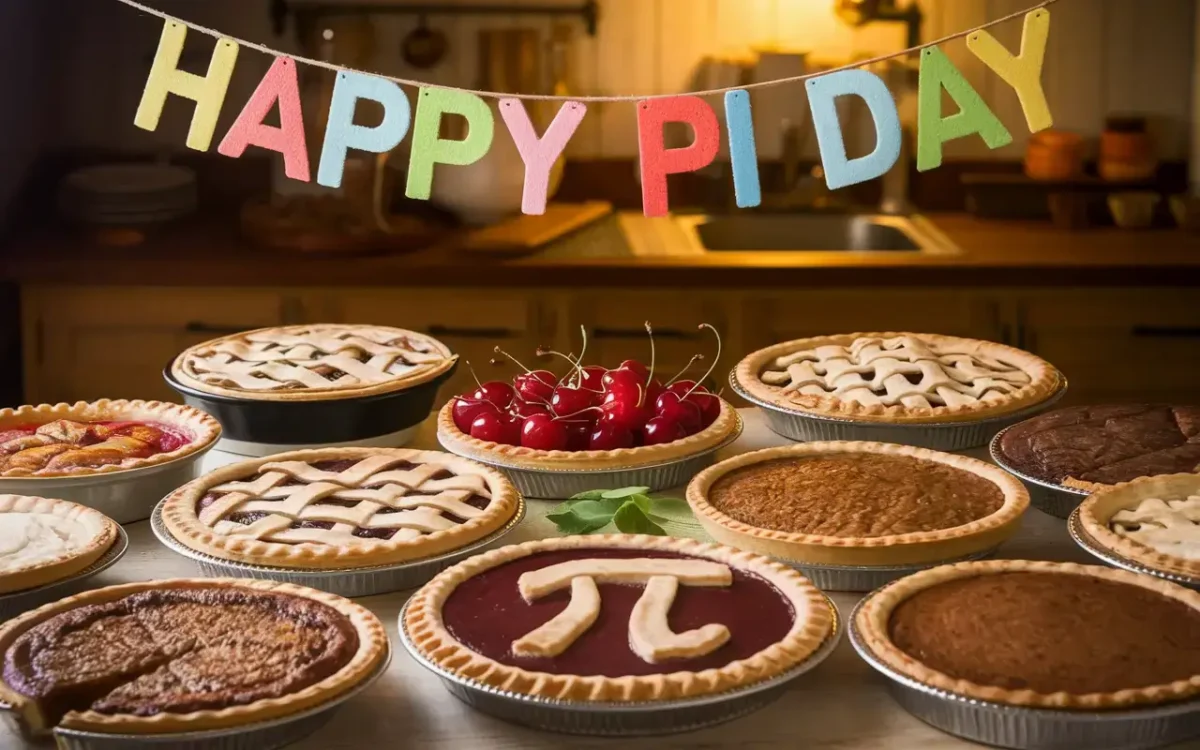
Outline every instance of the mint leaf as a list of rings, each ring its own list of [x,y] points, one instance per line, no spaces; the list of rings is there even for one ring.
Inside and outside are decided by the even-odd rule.
[[[597,500],[606,496],[606,490],[590,490],[575,494],[569,500]],[[565,506],[568,503],[564,503]]]
[[[602,497],[608,499],[626,498],[631,496],[645,493],[649,491],[650,487],[626,487],[628,488],[613,489],[602,493]]]
[[[578,535],[587,534],[600,529],[609,524],[610,518],[586,520],[570,512],[560,514],[548,515],[547,519],[553,522],[560,531],[569,535]]]
[[[629,500],[635,503],[642,512],[647,516],[651,515],[652,511],[653,502],[649,496],[642,494],[637,494],[630,497]]]
[[[651,511],[654,515],[681,522],[694,522],[695,520],[690,506],[686,501],[672,498],[655,498]]]
[[[587,534],[607,526],[625,501],[621,499],[602,499],[600,500],[571,500],[559,506],[545,517],[552,522],[563,532],[569,534]]]
[[[666,536],[666,531],[649,519],[635,501],[627,501],[617,511],[612,518],[618,530],[624,533],[657,535]]]

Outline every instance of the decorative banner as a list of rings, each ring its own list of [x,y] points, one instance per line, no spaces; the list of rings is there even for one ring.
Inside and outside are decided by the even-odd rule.
[[[550,96],[467,90],[375,75],[280,52],[189,23],[131,0],[118,1],[163,19],[163,31],[134,120],[136,127],[155,131],[169,93],[195,102],[185,145],[198,151],[208,151],[241,47],[251,48],[276,59],[216,149],[220,154],[237,159],[251,146],[281,153],[289,179],[311,180],[297,72],[298,62],[334,70],[336,77],[316,179],[321,186],[340,187],[349,149],[382,154],[396,148],[413,128],[405,195],[426,201],[431,196],[435,165],[465,166],[484,158],[494,139],[495,117],[485,98],[499,99],[498,111],[526,167],[521,210],[528,215],[545,213],[550,172],[587,113],[586,102],[636,102],[644,215],[664,216],[669,212],[668,175],[700,170],[716,158],[721,137],[721,123],[703,96],[724,95],[725,125],[737,206],[747,208],[761,204],[761,189],[749,90],[804,81],[828,188],[837,189],[878,178],[894,167],[901,151],[901,124],[893,96],[881,78],[860,68],[884,60],[919,52],[917,170],[926,171],[941,166],[945,142],[977,136],[992,150],[1013,142],[1011,133],[938,45],[965,36],[968,49],[1017,93],[1029,132],[1043,131],[1054,124],[1041,80],[1054,0],[918,47],[820,73],[755,83],[743,87],[654,96]],[[876,148],[866,156],[849,159],[835,102],[845,96],[857,97],[867,104],[876,132]],[[178,69],[188,28],[218,39],[204,77]],[[527,99],[564,102],[551,124],[539,138],[522,102]],[[1024,16],[1020,53],[1014,55],[985,29]],[[667,122],[687,123],[695,134],[689,146],[667,149],[662,130]],[[359,99],[378,101],[385,115],[373,128],[354,124],[354,115]],[[440,138],[440,124],[446,112],[464,117],[469,127],[463,139]],[[415,117],[400,83],[420,88]],[[280,127],[265,125],[264,118],[278,104]],[[949,116],[943,114],[943,90],[959,109]]]

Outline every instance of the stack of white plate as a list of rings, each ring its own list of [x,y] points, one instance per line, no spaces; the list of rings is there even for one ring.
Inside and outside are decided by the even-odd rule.
[[[60,187],[60,207],[65,216],[77,222],[104,225],[137,225],[163,223],[195,212],[197,199],[196,179],[193,171],[183,167],[161,164],[132,163],[95,166],[76,171],[67,176]]]

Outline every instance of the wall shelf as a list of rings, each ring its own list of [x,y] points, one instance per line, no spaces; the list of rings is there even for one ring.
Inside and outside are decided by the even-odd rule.
[[[582,20],[589,35],[596,35],[599,13],[598,0],[585,0],[580,4],[571,6],[553,5],[534,5],[513,3],[508,5],[472,4],[461,4],[447,5],[435,2],[419,3],[395,2],[351,3],[312,2],[304,0],[271,0],[270,12],[276,34],[282,34],[285,29],[289,15],[303,15],[315,18],[352,15],[535,15],[559,17],[577,16]]]

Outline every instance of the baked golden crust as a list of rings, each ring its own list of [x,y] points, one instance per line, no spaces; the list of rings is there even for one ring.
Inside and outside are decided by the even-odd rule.
[[[1113,516],[1120,511],[1134,509],[1144,500],[1154,498],[1165,501],[1178,500],[1200,495],[1200,474],[1173,474],[1143,477],[1126,483],[1105,487],[1088,497],[1079,507],[1079,522],[1085,532],[1096,543],[1123,557],[1158,571],[1192,577],[1200,578],[1200,560],[1164,553],[1137,539],[1114,531],[1110,526]],[[1200,546],[1200,532],[1196,543]]]
[[[183,714],[161,713],[153,716],[111,715],[88,711],[66,713],[60,727],[106,733],[131,734],[154,734],[201,731],[240,726],[286,716],[324,703],[351,689],[378,668],[388,655],[389,643],[383,624],[370,611],[344,598],[305,587],[265,580],[205,578],[201,579],[174,579],[126,584],[88,591],[53,603],[24,614],[0,627],[0,654],[4,654],[22,633],[54,616],[80,606],[109,602],[140,591],[169,588],[233,587],[307,598],[332,607],[350,620],[359,638],[359,648],[349,662],[336,673],[295,693],[217,710],[204,710]],[[34,701],[15,691],[0,677],[0,699],[12,706],[34,733],[50,730]]]
[[[547,451],[481,440],[464,433],[454,424],[452,399],[438,413],[438,440],[446,449],[459,455],[518,468],[558,470],[619,469],[662,463],[714,449],[739,434],[742,429],[741,419],[731,405],[722,400],[720,413],[713,423],[699,432],[670,443],[605,451],[571,451],[559,450]]]
[[[9,478],[50,478],[87,476],[140,469],[170,462],[207,449],[213,445],[221,434],[220,424],[211,416],[197,409],[184,405],[155,401],[102,399],[94,402],[85,402],[32,405],[0,409],[0,431],[20,425],[43,424],[62,419],[84,422],[111,421],[143,421],[158,422],[190,434],[192,439],[178,449],[141,458],[127,458],[119,464],[110,464],[94,467],[79,466],[64,470],[37,470],[11,469],[0,472],[0,489],[4,486],[3,480]]]
[[[854,624],[863,642],[875,657],[897,672],[934,688],[980,700],[1017,706],[1062,709],[1107,709],[1168,702],[1200,694],[1200,675],[1166,684],[1114,692],[1075,695],[1063,692],[1049,694],[1026,690],[1014,690],[957,679],[926,666],[898,648],[891,640],[889,626],[891,614],[900,603],[924,589],[955,579],[1010,572],[1039,572],[1089,576],[1141,587],[1178,601],[1200,611],[1200,594],[1163,580],[1104,567],[1028,560],[995,560],[960,563],[929,569],[904,578],[869,595],[860,606]]]
[[[687,487],[686,497],[698,520],[713,538],[723,543],[782,559],[819,564],[875,566],[922,563],[949,560],[994,548],[1014,534],[1029,503],[1028,492],[1021,483],[997,467],[976,459],[914,447],[883,443],[842,441],[817,441],[744,453],[711,466],[694,477]],[[999,488],[1004,498],[1003,505],[992,514],[963,525],[946,529],[873,537],[850,537],[795,533],[752,526],[729,516],[708,502],[709,491],[720,478],[737,469],[766,461],[847,453],[854,453],[900,456],[947,465],[982,477]],[[831,488],[830,505],[837,503],[835,488]]]
[[[757,555],[690,539],[629,535],[605,535],[553,538],[504,547],[470,558],[438,575],[411,598],[400,625],[423,657],[454,673],[492,687],[537,698],[586,702],[659,701],[715,694],[774,677],[802,663],[833,634],[834,617],[829,600],[796,571]],[[772,583],[790,602],[795,612],[794,625],[782,641],[748,658],[733,662],[720,669],[618,678],[540,673],[503,664],[478,654],[457,641],[442,621],[442,605],[458,585],[476,575],[504,563],[543,551],[608,547],[667,551],[713,560],[754,573]]]
[[[187,547],[218,558],[268,566],[294,568],[355,568],[416,560],[463,547],[479,540],[498,530],[511,520],[521,502],[519,493],[503,474],[482,464],[447,453],[406,449],[364,448],[328,448],[298,451],[249,460],[219,468],[181,487],[163,501],[162,519],[172,536]],[[313,462],[348,459],[367,459],[372,457],[390,457],[418,464],[435,464],[459,475],[481,477],[490,492],[490,502],[481,514],[451,528],[434,531],[413,539],[356,539],[347,543],[328,544],[317,542],[282,543],[241,536],[221,535],[198,517],[197,504],[212,487],[256,474],[264,465],[286,462]]]
[[[0,494],[0,525],[4,525],[6,514],[44,514],[79,524],[93,535],[85,544],[52,557],[47,557],[9,568],[0,558],[0,594],[26,590],[67,578],[87,568],[107,552],[117,538],[117,524],[99,511],[63,500],[30,496]]]
[[[1052,396],[1062,386],[1062,378],[1050,364],[1030,353],[998,343],[933,334],[898,332],[864,332],[813,337],[785,342],[753,352],[740,361],[733,372],[737,384],[752,397],[786,410],[804,414],[871,422],[894,423],[918,423],[970,421],[1008,414],[1036,405]],[[933,346],[952,347],[1000,360],[1022,370],[1030,381],[1011,393],[970,403],[925,407],[900,404],[864,404],[830,395],[785,393],[784,388],[764,382],[761,375],[766,367],[780,357],[819,347],[846,347],[861,339],[889,340],[908,337]]]
[[[457,357],[445,344],[423,333],[390,327],[342,324],[300,325],[271,327],[241,332],[207,341],[189,348],[176,357],[170,368],[172,377],[182,385],[204,393],[250,400],[283,401],[310,401],[354,398],[382,394],[412,388],[435,379],[454,367]],[[299,336],[311,334],[318,336],[338,336],[372,331],[383,331],[418,342],[430,350],[430,362],[422,362],[413,372],[387,377],[381,380],[354,384],[337,384],[330,382],[328,386],[287,388],[272,390],[253,390],[210,383],[202,379],[195,365],[206,353],[214,353],[217,347],[249,343],[249,336]]]

